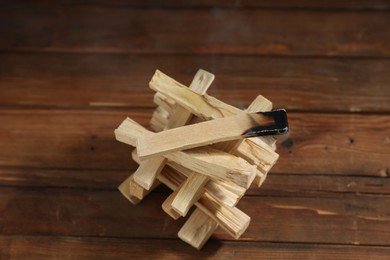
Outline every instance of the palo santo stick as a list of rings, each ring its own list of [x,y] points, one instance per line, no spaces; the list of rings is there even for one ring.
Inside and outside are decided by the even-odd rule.
[[[218,227],[218,223],[211,218],[206,214],[202,212],[199,208],[196,208],[190,217],[182,227],[178,233],[179,238],[199,250],[203,247],[203,246]]]
[[[244,233],[250,222],[250,217],[236,207],[228,207],[221,204],[211,196],[207,193],[204,193],[197,203],[196,202],[197,207],[201,209],[221,226],[222,228],[236,239],[237,239]]]
[[[195,115],[206,120],[228,116],[236,114],[242,110],[226,104],[206,94],[202,95],[197,94],[163,73],[161,71],[157,70],[150,81],[149,86],[154,90],[172,99],[178,104],[186,109]]]
[[[172,196],[174,197],[172,203],[172,208],[178,212],[181,216],[185,216],[193,204],[197,201],[204,191],[203,189],[204,185],[208,182],[209,178],[207,176],[194,172],[193,171],[190,175],[180,188],[178,188]],[[206,71],[202,70],[198,70],[189,88],[193,91],[201,95],[205,94],[207,90],[213,81],[215,77],[214,75]],[[174,113],[174,117],[180,118],[179,123],[183,122],[187,122],[192,118],[192,113],[179,105],[177,105]],[[177,121],[171,120],[168,123],[168,128],[170,129],[175,128],[179,126]]]
[[[169,83],[175,80],[158,70],[157,70],[149,84],[151,88],[158,92],[156,93],[164,93],[163,95],[170,98],[170,100],[179,104],[198,117],[207,120],[225,117],[235,115],[243,111],[237,108],[224,103],[217,99],[207,95],[200,96],[189,90],[184,86],[180,84],[171,84]],[[272,105],[270,101],[259,95],[246,110],[251,112],[258,111],[266,111],[271,109]],[[265,136],[260,138],[271,146],[275,147],[276,138],[269,136]]]
[[[137,139],[137,149],[139,157],[141,161],[158,155],[162,155],[176,151],[188,149],[224,141],[237,140],[247,137],[251,137],[268,134],[277,134],[286,133],[288,129],[286,114],[285,110],[273,110],[275,111],[253,113],[249,114],[241,113],[237,115],[204,122],[198,124],[185,126],[178,128],[172,129],[151,135],[141,137]]]
[[[140,164],[141,163],[138,157],[138,155],[136,149],[134,149],[131,154],[132,159],[137,163]]]
[[[154,103],[166,111],[167,111],[170,115],[173,109],[176,104],[177,103],[173,100],[158,92],[156,92],[153,99]]]
[[[258,166],[258,168],[261,172],[266,173],[271,169],[276,162],[279,156],[277,153],[272,150],[272,148],[260,140],[245,139],[236,150],[235,154],[245,159],[249,162]]]
[[[159,181],[155,181],[151,187],[150,186],[149,190],[146,189],[141,186],[134,180],[134,173],[132,176],[133,178],[130,180],[129,185],[129,194],[141,200],[153,190],[158,186],[159,186],[160,182]]]
[[[137,205],[141,200],[135,196],[130,193],[130,181],[132,180],[132,176],[129,176],[126,180],[122,182],[118,188],[119,190],[125,198],[127,198],[133,205]]]
[[[268,111],[272,109],[272,102],[260,95],[258,95],[252,102],[248,108],[246,110],[247,113],[251,113]],[[217,143],[213,145],[213,148],[219,149],[223,151],[230,152],[236,150],[243,140],[243,139],[239,140],[231,141]],[[266,139],[268,140],[268,136],[265,136],[257,138]]]
[[[164,109],[161,107],[157,107],[153,113],[152,117],[150,121],[150,125],[153,130],[157,132],[159,132],[165,129],[169,121],[170,114]]]
[[[183,152],[180,151],[166,155],[165,157],[192,170],[206,175],[212,178],[227,181],[233,182],[245,188],[248,188],[256,175],[256,166],[250,164],[243,159],[227,153],[206,147],[200,147],[202,148],[193,149],[189,151]],[[123,142],[133,145],[135,139],[143,135],[146,136],[153,133],[147,130],[131,119],[126,119],[115,131],[117,140]]]
[[[171,113],[174,113],[170,116],[166,110],[160,107],[155,110],[151,121],[151,125],[154,130],[159,131],[165,128],[175,127],[184,125],[191,117],[191,113],[179,106],[175,106]],[[157,157],[141,163],[134,175],[134,180],[141,186],[146,189],[149,189],[152,185],[157,175],[163,167],[166,161],[164,157]],[[206,92],[214,78],[214,75],[200,69],[195,76],[192,84],[190,88],[198,93],[202,94]],[[143,129],[139,126],[135,126],[135,129],[130,129],[124,125],[119,126],[126,129],[125,131],[130,131],[138,133]],[[181,84],[175,81],[173,84]],[[133,140],[128,140],[133,144],[134,144]],[[129,119],[128,121],[135,123],[135,122]]]
[[[163,157],[155,157],[143,162],[142,162],[134,174],[134,179],[138,184],[144,188],[144,189],[149,190],[150,188],[153,184],[157,175],[160,173],[166,162],[166,159]]]
[[[250,221],[250,217],[236,207],[229,207],[219,202],[215,199],[206,191],[201,197],[195,204],[201,210],[219,224],[226,232],[232,236],[237,239],[243,234],[248,226]],[[174,190],[181,184],[179,179],[177,178],[177,174],[165,170],[169,167],[165,167],[158,177],[160,181],[166,185],[170,188]]]
[[[274,152],[273,148],[261,140],[257,138],[250,138],[252,139],[247,139],[242,142],[238,148],[234,153],[235,154],[245,159],[251,163],[257,165],[257,171],[256,176],[253,183],[259,187],[260,187],[266,178],[267,174],[276,162],[279,156],[278,154]]]
[[[118,188],[120,191],[129,201],[135,205],[139,203],[142,199],[154,189],[160,185],[159,181],[155,182],[152,187],[148,190],[145,189],[138,185],[134,180],[134,174],[133,174],[127,178],[124,182],[122,182]]]
[[[232,207],[236,205],[241,198],[245,193],[246,189],[239,186],[234,183],[216,180],[210,179],[204,187],[204,191],[206,191],[212,196],[219,201],[223,203],[228,206]],[[188,177],[194,172],[176,163],[172,162],[168,162],[168,165],[174,170],[178,172],[178,174],[182,174]]]
[[[205,186],[209,179],[207,176],[194,172],[193,172],[182,185],[177,191],[171,204],[174,209],[182,216],[185,216],[188,212],[190,208],[200,197],[204,191],[203,187]]]
[[[141,163],[136,172],[137,177],[133,180],[144,189],[149,190],[155,181],[156,176],[161,170],[163,166],[159,165],[158,162],[161,162],[165,164],[165,158],[159,157],[152,161],[148,161]],[[131,145],[135,146],[136,141],[136,137],[142,135],[146,130],[140,125],[136,122],[129,118],[126,118],[121,124],[114,132],[117,140]],[[134,186],[130,186],[130,190],[139,190],[133,183],[129,183]]]
[[[141,163],[134,175],[134,180],[145,189],[149,189],[152,185],[156,177],[165,165],[166,159],[162,157],[156,157],[158,158],[148,160],[143,163]],[[160,107],[156,109],[153,116],[157,119],[166,119],[165,128],[170,128],[184,125],[191,118],[191,113],[181,107],[176,105],[172,111],[171,117],[168,112]],[[215,76],[202,70],[199,70],[195,76],[193,81],[197,84],[192,84],[190,88],[194,91],[198,93],[202,94],[206,92],[212,81]],[[171,81],[172,84],[179,84],[181,83]]]
[[[182,165],[191,170],[205,175],[215,179],[232,182],[244,188],[249,188],[256,174],[256,166],[250,164],[242,158],[217,150],[207,147],[200,147],[202,148],[193,149],[183,152],[177,152],[165,155],[168,159]]]
[[[178,193],[180,186],[178,188],[171,193],[163,203],[162,206],[162,208],[164,211],[165,212],[174,219],[176,220],[182,216],[174,209],[173,210],[172,203],[173,201],[176,196],[177,192]]]
[[[189,89],[200,95],[201,95],[205,94],[207,90],[213,81],[215,77],[214,75],[206,71],[200,69],[196,74],[193,79],[192,83],[190,85]],[[192,113],[186,109],[179,105],[176,105],[172,117],[168,122],[166,129],[172,129],[181,126],[185,125],[191,118],[192,117]]]
[[[149,131],[139,124],[133,120],[129,118],[126,118],[118,127],[118,128],[114,130],[116,140],[129,145],[136,147],[136,140],[141,136],[146,133],[151,133],[153,132]]]

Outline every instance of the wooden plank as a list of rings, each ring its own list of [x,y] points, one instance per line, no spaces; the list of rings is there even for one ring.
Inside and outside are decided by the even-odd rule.
[[[155,1],[132,0],[134,1],[120,0],[113,1],[107,0],[85,0],[81,2],[76,0],[68,0],[64,2],[60,0],[55,1],[45,0],[34,1],[34,4],[38,3],[43,4],[60,4],[83,5],[96,6],[107,5],[124,8],[144,7],[153,8],[255,8],[278,9],[296,9],[300,10],[304,9],[317,10],[369,10],[373,11],[384,10],[389,10],[390,6],[389,2],[385,0],[376,0],[370,1],[358,0],[328,1],[324,2],[320,1],[311,1],[307,0],[293,1],[280,0],[268,1],[244,0],[239,2],[232,0],[201,0],[181,1],[177,0]],[[22,4],[25,6],[34,5],[29,1],[21,0],[4,3],[3,6],[18,6]]]
[[[282,258],[299,259],[306,259],[316,257],[329,260],[336,259],[354,259],[358,260],[373,259],[383,260],[388,259],[390,249],[388,247],[366,246],[353,246],[288,243],[270,243],[235,241],[209,241],[201,251],[197,251],[178,240],[150,239],[97,238],[91,237],[62,237],[40,236],[3,236],[0,237],[0,257],[6,259],[24,259],[28,258],[51,259],[80,259],[113,258],[118,259],[141,258],[147,257],[151,259],[155,259],[163,257],[165,259],[195,259],[204,258],[225,260],[226,259],[252,259],[262,257],[269,259]]]
[[[247,195],[259,195],[266,196],[270,195],[285,196],[303,196],[305,197],[314,195],[320,197],[334,197],[341,193],[349,194],[353,193],[366,194],[390,194],[390,182],[389,178],[341,176],[297,175],[290,175],[270,174],[261,189],[248,189]],[[93,189],[115,189],[129,174],[129,170],[91,170],[69,169],[45,169],[23,168],[8,168],[0,167],[0,180],[1,186],[28,187],[43,187],[66,188]],[[206,185],[210,193],[221,188],[212,186]],[[158,188],[159,192],[168,192],[168,190],[163,188]],[[222,194],[226,193],[231,190],[225,188]],[[222,200],[221,196],[216,198]]]
[[[34,235],[39,234],[69,236],[103,236],[137,238],[145,237],[175,238],[180,227],[184,223],[181,219],[174,221],[162,211],[160,206],[167,194],[151,194],[147,197],[145,202],[137,206],[133,206],[115,190],[111,191],[78,190],[60,189],[28,189],[0,188],[0,209],[2,216],[0,224],[3,235]],[[387,230],[390,228],[389,212],[390,208],[388,197],[379,195],[371,196],[356,195],[348,197],[341,195],[334,198],[257,197],[247,196],[241,200],[239,206],[244,211],[252,218],[250,226],[242,238],[242,240],[316,243],[379,245],[389,245]],[[221,239],[232,239],[227,235],[218,229],[214,237]]]
[[[0,122],[8,122],[0,125],[0,167],[8,167],[57,169],[64,170],[68,169],[89,170],[135,170],[138,165],[130,159],[131,147],[114,141],[113,131],[127,115],[143,125],[147,125],[152,111],[143,109],[127,111],[115,110],[110,111],[70,110],[51,110],[35,109],[31,110],[15,109],[4,110],[0,108]],[[388,176],[389,141],[390,117],[386,115],[321,114],[311,113],[289,113],[289,120],[291,128],[289,139],[279,141],[277,153],[281,154],[278,162],[272,169],[272,173],[309,174],[318,174],[376,176]]]
[[[203,10],[149,9],[140,10],[117,7],[65,5],[53,5],[47,6],[38,4],[33,6],[17,6],[17,8],[3,8],[0,12],[0,23],[4,24],[0,46],[0,50],[75,52],[148,53],[193,53],[216,54],[239,54],[327,56],[389,56],[390,37],[388,31],[389,21],[387,12],[332,12],[267,10],[245,9],[238,10],[230,9]],[[203,37],[206,35],[215,35],[212,37]],[[106,17],[103,22],[99,17]],[[26,18],[21,22],[20,17]],[[229,20],[235,22],[225,23]]]
[[[0,53],[0,80],[1,88],[0,102],[2,106],[16,105],[62,107],[77,106],[95,107],[99,106],[134,107],[152,106],[154,92],[146,87],[155,69],[158,68],[184,83],[189,84],[197,69],[203,67],[217,76],[213,86],[208,93],[229,104],[242,108],[247,107],[256,95],[261,94],[271,100],[276,108],[284,107],[291,110],[320,111],[367,111],[390,112],[388,101],[390,97],[388,76],[390,69],[390,61],[385,59],[351,59],[289,58],[241,56],[152,55],[150,56],[103,54],[20,53]],[[110,91],[106,90],[110,85]]]

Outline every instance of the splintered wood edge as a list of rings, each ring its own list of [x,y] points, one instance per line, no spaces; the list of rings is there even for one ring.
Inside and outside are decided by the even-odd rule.
[[[259,139],[255,140],[249,139],[245,139],[240,145],[234,153],[238,156],[245,159],[250,163],[257,165],[258,170],[264,173],[268,173],[274,165],[280,156],[275,152],[274,152],[272,148]]]

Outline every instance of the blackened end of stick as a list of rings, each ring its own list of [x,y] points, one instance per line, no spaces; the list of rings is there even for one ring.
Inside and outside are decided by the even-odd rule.
[[[277,109],[279,110],[275,110],[264,112],[259,112],[256,114],[260,114],[264,116],[272,118],[274,122],[273,124],[265,125],[259,125],[249,129],[245,132],[243,134],[244,137],[253,137],[260,136],[273,135],[277,135],[286,134],[289,130],[286,110],[284,109]]]

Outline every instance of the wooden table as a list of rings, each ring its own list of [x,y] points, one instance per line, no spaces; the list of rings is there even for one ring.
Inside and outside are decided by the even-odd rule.
[[[333,1],[326,3],[304,0],[297,3],[285,1],[186,1],[170,0],[163,3],[138,1],[51,1],[39,0],[34,4],[22,0],[0,3],[0,259],[94,259],[191,258],[208,257],[218,259],[269,259],[274,257],[282,259],[322,258],[337,259],[389,259],[390,247],[390,2],[385,0],[371,1]],[[216,74],[216,80],[208,93],[226,102],[244,109],[256,95],[261,94],[273,101],[275,107],[283,107],[289,111],[291,134],[278,143],[279,160],[261,189],[251,189],[237,206],[252,217],[251,225],[238,242],[219,230],[200,252],[177,239],[177,233],[184,220],[174,221],[161,210],[161,204],[168,194],[168,189],[160,187],[135,208],[118,192],[117,187],[137,166],[130,159],[131,148],[115,141],[113,131],[127,115],[146,126],[154,107],[148,83],[156,68],[188,85],[198,67]]]

